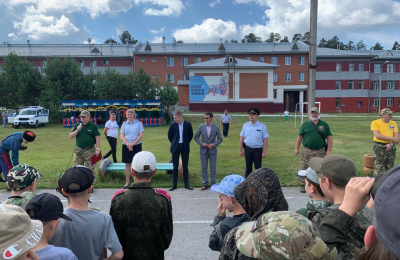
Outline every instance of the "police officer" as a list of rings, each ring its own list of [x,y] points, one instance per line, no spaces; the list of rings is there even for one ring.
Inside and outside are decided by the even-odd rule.
[[[245,178],[252,172],[252,166],[254,162],[255,169],[261,168],[262,158],[266,158],[267,154],[268,139],[269,135],[265,124],[258,121],[258,116],[260,115],[260,111],[256,108],[252,107],[247,110],[250,121],[244,124],[240,133],[239,152],[240,156],[245,156],[246,165]],[[245,151],[243,154],[243,147]]]

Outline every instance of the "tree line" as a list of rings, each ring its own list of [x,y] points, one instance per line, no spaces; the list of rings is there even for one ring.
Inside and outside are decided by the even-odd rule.
[[[0,107],[11,109],[18,109],[24,106],[39,105],[50,109],[50,120],[58,123],[61,119],[61,113],[57,113],[61,108],[61,100],[151,100],[160,99],[164,106],[168,109],[177,103],[179,98],[178,92],[174,89],[171,83],[167,80],[163,85],[157,78],[153,81],[150,76],[141,66],[137,72],[126,75],[119,74],[114,68],[107,67],[103,73],[99,71],[95,72],[91,71],[86,75],[80,70],[79,66],[75,60],[69,57],[61,58],[48,59],[42,73],[27,60],[20,57],[14,53],[10,53],[3,61],[0,67]]]

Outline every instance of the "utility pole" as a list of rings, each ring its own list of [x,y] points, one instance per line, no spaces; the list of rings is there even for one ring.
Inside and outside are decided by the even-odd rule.
[[[308,101],[308,114],[311,110],[311,108],[315,106],[315,97],[316,75],[316,51],[317,47],[316,43],[317,41],[317,24],[318,4],[318,0],[311,0],[310,5],[310,31],[309,54],[309,78]]]

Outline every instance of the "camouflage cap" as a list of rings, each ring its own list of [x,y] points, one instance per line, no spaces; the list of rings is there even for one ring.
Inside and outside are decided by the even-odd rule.
[[[81,110],[80,117],[82,116],[83,117],[90,117],[90,112],[86,110],[82,110],[84,111],[82,111]]]
[[[311,112],[318,112],[319,114],[319,108],[317,107],[312,107],[310,111]]]
[[[15,166],[8,172],[7,179],[10,190],[11,189],[16,191],[23,190],[28,187],[32,185],[36,180],[41,178],[42,177],[40,173],[33,167],[29,165],[25,164],[21,164],[16,166]]]
[[[389,114],[390,115],[394,113],[392,110],[388,108],[385,108],[381,110],[381,115],[384,114]]]
[[[337,254],[336,248],[330,252],[327,246],[320,238],[317,228],[305,217],[297,213],[286,211],[272,212],[263,214],[257,221],[247,222],[241,225],[236,232],[236,244],[239,251],[243,254],[249,257],[254,258],[275,260],[292,259],[322,259],[327,260],[334,259]]]

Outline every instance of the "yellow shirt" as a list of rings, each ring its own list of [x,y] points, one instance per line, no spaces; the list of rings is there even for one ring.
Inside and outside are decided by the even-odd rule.
[[[395,122],[391,120],[387,123],[385,123],[380,119],[376,119],[378,120],[374,120],[371,124],[371,131],[378,130],[380,134],[386,136],[390,137],[394,137],[394,133],[397,132],[399,132],[398,129],[396,122]],[[375,134],[373,140],[376,142],[386,143],[390,143],[392,141],[388,140],[382,140],[375,137]]]

